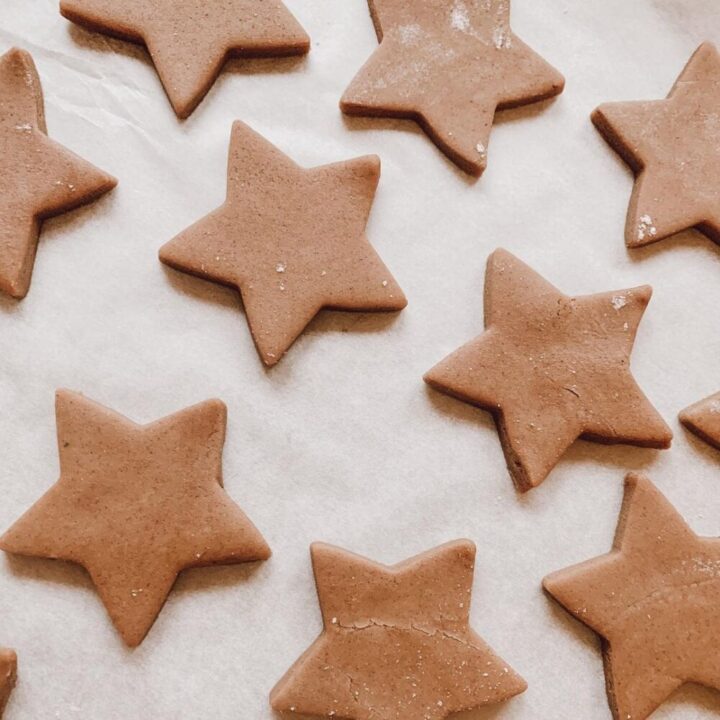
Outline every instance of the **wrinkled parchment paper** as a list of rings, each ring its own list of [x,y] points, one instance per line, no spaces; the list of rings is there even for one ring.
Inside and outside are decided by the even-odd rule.
[[[664,98],[694,48],[704,39],[720,41],[720,5],[712,0],[514,0],[513,27],[518,34],[566,75],[568,88],[555,102],[502,114],[492,134],[489,169],[479,183],[470,182],[411,122],[343,119],[336,105],[346,84],[377,45],[364,0],[287,0],[314,42],[309,58],[231,62],[199,108],[186,123],[176,120],[144,50],[72,27],[58,13],[56,0],[1,0],[0,52],[16,44],[32,52],[43,80],[50,136],[119,178],[118,189],[94,205],[45,224],[29,297],[20,303],[0,299],[0,437],[2,444],[0,526],[5,529],[58,478],[53,402],[56,387],[76,389],[142,423],[215,395],[229,405],[229,430],[224,461],[226,489],[265,534],[275,555],[263,565],[184,572],[147,640],[135,652],[124,649],[84,571],[58,562],[0,558],[0,642],[19,651],[20,677],[6,719],[272,720],[267,692],[321,629],[307,549],[311,540],[325,540],[390,564],[456,537],[467,536],[479,544],[471,619],[478,632],[529,681],[529,691],[503,706],[464,716],[476,720],[601,720],[609,718],[598,640],[544,596],[539,584],[545,573],[610,550],[627,469],[646,470],[699,534],[720,535],[720,455],[684,433],[675,420],[678,410],[720,388],[720,249],[693,232],[631,254],[623,246],[623,227],[632,176],[595,132],[587,116],[603,100]],[[481,329],[485,257],[499,245],[511,250],[568,293],[589,293],[651,283],[656,290],[638,337],[632,366],[641,385],[677,432],[669,453],[577,442],[543,486],[522,497],[515,495],[489,415],[425,390],[421,373]],[[381,155],[383,174],[368,234],[409,297],[409,307],[396,317],[323,313],[272,373],[260,367],[236,293],[162,268],[157,259],[158,246],[223,201],[230,126],[240,118],[308,167],[372,152]],[[720,711],[720,695],[693,686],[681,691],[655,715],[659,719],[711,718]]]

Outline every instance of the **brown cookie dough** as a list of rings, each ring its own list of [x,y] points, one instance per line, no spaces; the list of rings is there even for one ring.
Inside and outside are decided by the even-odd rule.
[[[390,567],[380,564],[335,547],[316,543],[310,548],[323,623],[322,633],[270,693],[273,709],[317,716],[365,720],[396,718],[404,720],[438,720],[458,711],[501,702],[524,691],[528,685],[468,626],[475,556],[475,545],[466,539],[452,542]]]
[[[687,408],[680,413],[679,418],[686,428],[715,448],[720,449],[720,393],[717,393]]]
[[[209,400],[147,425],[140,425],[74,392],[58,391],[56,401],[57,431],[61,472],[59,481],[0,538],[0,549],[11,553],[64,560],[79,564],[88,571],[115,626],[127,644],[134,647],[142,641],[158,615],[180,571],[186,568],[265,560],[271,552],[261,535],[222,487],[222,451],[225,437],[226,407],[220,400]]]
[[[488,260],[485,288],[485,332],[452,354],[427,373],[424,380],[435,389],[493,413],[510,473],[522,493],[540,484],[574,441],[580,438],[605,443],[621,443],[658,448],[668,448],[673,434],[642,392],[630,372],[630,356],[638,325],[652,294],[650,286],[580,297],[568,297],[507,251],[497,249]]]
[[[627,217],[625,239],[628,247],[638,247],[650,244],[687,229],[695,228],[720,243],[720,186],[716,178],[720,155],[720,56],[713,45],[705,43],[695,52],[665,100],[601,104],[592,115],[592,120],[605,139],[632,169],[636,177]]]
[[[69,20],[92,30],[146,46],[150,54],[172,106],[180,118],[188,117],[207,93],[229,57],[276,57],[307,54],[311,45],[308,36],[281,0],[151,0],[60,0],[60,12]]]
[[[479,176],[486,168],[489,139],[495,111],[536,102],[562,93],[564,78],[518,38],[510,28],[510,0],[369,0],[370,9],[380,45],[346,90],[341,101],[342,112],[351,115],[409,118],[418,122],[443,153],[466,172]]]
[[[250,328],[261,359],[268,367],[277,363],[321,308],[369,312],[400,311],[407,303],[401,290],[366,238],[365,230],[380,174],[380,161],[375,155],[309,169],[302,168],[246,125],[237,121],[233,126],[229,155],[226,203],[166,244],[160,251],[160,261],[178,270],[239,289]]]
[[[48,138],[41,85],[32,57],[24,50],[12,49],[0,57],[0,290],[18,299],[24,298],[29,289],[40,229],[43,220],[91,202],[116,186],[115,179],[99,170]]]
[[[625,495],[612,552],[553,574],[543,580],[545,590],[578,619],[602,637],[609,702],[615,720],[644,720],[684,683],[693,682],[720,690],[720,622],[717,617],[720,598],[720,539],[697,537],[650,479],[631,473],[626,480]]]
[[[2,717],[12,692],[17,682],[17,658],[16,653],[12,650],[0,648],[0,718]]]

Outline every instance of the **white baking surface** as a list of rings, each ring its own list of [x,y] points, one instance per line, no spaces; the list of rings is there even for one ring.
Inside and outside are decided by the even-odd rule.
[[[175,118],[143,49],[74,28],[59,15],[56,0],[1,0],[0,52],[16,44],[33,53],[44,87],[50,136],[119,178],[119,187],[100,202],[44,224],[30,295],[23,301],[0,300],[0,437],[2,444],[0,524],[4,530],[58,477],[53,405],[55,388],[69,386],[143,423],[215,395],[230,406],[224,464],[226,488],[264,533],[275,554],[263,565],[185,572],[143,645],[132,652],[123,647],[84,571],[58,562],[0,558],[0,643],[18,650],[20,680],[7,711],[6,720],[45,718],[115,720],[272,720],[267,692],[321,629],[308,555],[309,542],[323,539],[389,564],[463,535],[479,545],[471,618],[476,629],[530,683],[527,693],[502,706],[465,715],[466,720],[601,720],[609,717],[597,639],[542,595],[543,575],[610,549],[626,470],[646,470],[699,534],[720,536],[720,455],[687,435],[675,420],[678,410],[720,389],[720,249],[693,232],[631,254],[623,246],[623,226],[632,177],[587,119],[600,101],[664,97],[693,50],[704,39],[720,41],[720,4],[709,0],[515,0],[514,31],[567,76],[567,90],[553,103],[501,115],[491,138],[489,170],[473,184],[410,122],[342,119],[338,97],[377,44],[364,0],[287,0],[314,42],[309,58],[230,63],[199,109],[184,123]],[[515,253],[568,293],[591,293],[651,283],[656,290],[636,342],[633,369],[642,387],[677,432],[669,453],[578,442],[541,487],[522,497],[515,495],[489,415],[426,390],[420,378],[437,360],[481,331],[485,257],[499,245]],[[156,257],[159,246],[223,201],[229,127],[240,118],[308,167],[368,153],[380,154],[383,173],[368,235],[408,295],[409,307],[396,317],[322,313],[277,368],[267,373],[256,355],[236,293],[162,268]],[[687,719],[717,717],[720,697],[709,690],[686,686],[653,717]]]

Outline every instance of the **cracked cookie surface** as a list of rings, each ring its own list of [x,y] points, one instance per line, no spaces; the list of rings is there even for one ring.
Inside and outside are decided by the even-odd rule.
[[[453,713],[503,701],[526,690],[526,683],[469,627],[469,613],[476,547],[469,540],[454,541],[393,566],[385,566],[336,547],[317,543],[310,548],[323,622],[322,634],[270,693],[274,709],[318,716],[333,716],[355,720],[439,720]]]
[[[608,554],[549,575],[543,582],[545,590],[569,612],[602,637],[609,702],[616,720],[645,720],[683,683],[692,682],[720,690],[720,626],[717,610],[720,599],[720,539],[698,537],[669,502],[647,477],[631,473],[626,479],[625,494],[612,551]]]

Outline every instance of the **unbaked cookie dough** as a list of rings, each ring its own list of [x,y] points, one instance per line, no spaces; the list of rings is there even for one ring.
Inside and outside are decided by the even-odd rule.
[[[510,0],[369,0],[370,10],[380,45],[346,90],[341,101],[342,112],[351,115],[410,118],[418,122],[442,152],[466,172],[478,176],[486,167],[490,133],[496,111],[536,102],[560,94],[564,87],[564,78],[510,30]]]
[[[468,626],[475,557],[475,545],[466,539],[452,542],[390,567],[332,546],[316,543],[310,548],[323,623],[322,633],[270,693],[273,709],[315,716],[365,720],[400,718],[404,720],[439,720],[453,713],[503,701],[523,692],[528,685]]]
[[[719,392],[687,408],[680,413],[679,418],[685,427],[703,440],[714,447],[720,450],[720,392]]]
[[[580,297],[568,297],[507,251],[497,249],[488,260],[485,288],[485,332],[446,358],[426,374],[425,380],[432,388],[493,413],[509,470],[518,489],[524,492],[540,484],[578,437],[604,443],[623,443],[656,448],[669,448],[673,434],[638,386],[630,371],[630,357],[637,328],[653,291],[648,286]]]
[[[717,615],[720,598],[720,539],[698,537],[648,478],[631,473],[626,480],[625,494],[612,551],[608,554],[552,574],[542,581],[546,591],[578,619],[602,637],[609,702],[615,720],[645,720],[683,683],[692,682],[720,690],[720,622]]]
[[[276,365],[320,309],[372,312],[396,312],[407,306],[404,294],[367,239],[365,230],[380,175],[379,157],[368,156],[305,170],[239,120],[233,126],[228,165],[227,195],[225,204],[180,234],[160,249],[160,261],[178,270],[239,289],[251,332],[262,362],[268,366]]]
[[[137,646],[149,631],[166,600],[179,572],[187,568],[265,560],[271,553],[261,534],[222,488],[222,452],[225,438],[226,408],[220,400],[209,400],[143,426],[76,393],[60,390],[56,398],[57,432],[61,472],[59,481],[0,538],[0,549],[10,553],[70,561],[86,568],[123,640],[130,646]]]
[[[0,648],[0,718],[2,717],[12,692],[17,682],[17,658],[16,653],[12,650]]]
[[[42,221],[93,201],[114,187],[116,180],[48,138],[44,114],[44,104],[40,81],[31,54],[14,47],[0,58],[0,290],[19,300],[25,297],[29,290],[36,251]]]
[[[720,160],[720,57],[713,44],[705,43],[693,55],[665,100],[609,103],[600,106],[592,115],[593,122],[607,141],[634,171],[636,178],[626,222],[625,240],[628,247],[638,247],[650,244],[687,229],[696,228],[716,242],[720,242],[720,184],[716,178]]]
[[[60,11],[66,18],[89,29],[143,45],[147,47],[169,99],[178,117],[187,118],[207,93],[221,71],[228,57],[276,57],[307,54],[311,40],[281,0],[143,0],[60,0]]]

